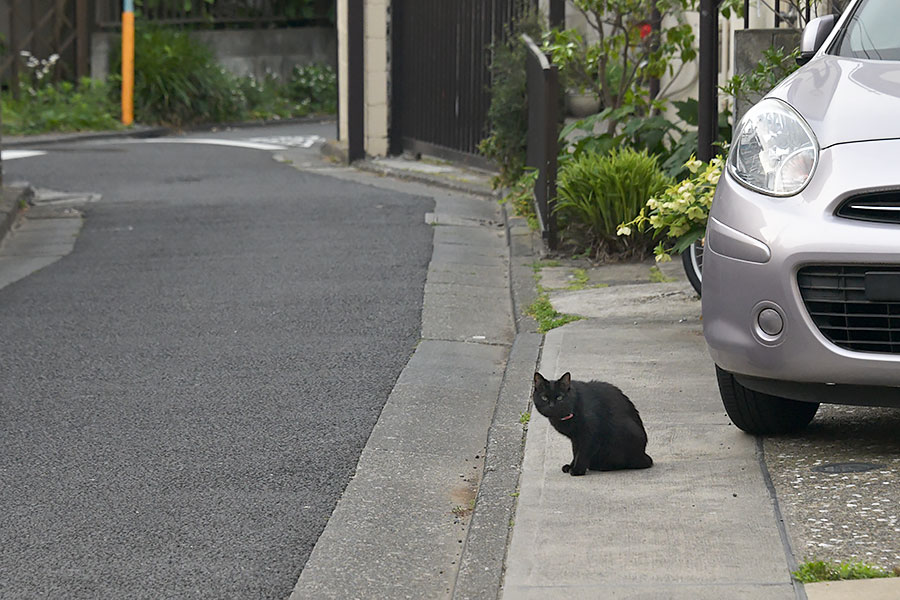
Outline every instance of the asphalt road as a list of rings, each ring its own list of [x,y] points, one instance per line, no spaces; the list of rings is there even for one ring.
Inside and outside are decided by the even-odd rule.
[[[71,255],[0,291],[0,573],[0,598],[287,598],[349,477],[396,379],[420,339],[422,293],[434,235],[423,219],[433,201],[304,172],[275,161],[268,151],[189,144],[104,142],[46,146],[47,155],[3,163],[5,182],[24,179],[36,187],[103,194],[101,201],[84,207],[86,221]],[[334,126],[295,126],[233,133],[234,137],[316,135]]]

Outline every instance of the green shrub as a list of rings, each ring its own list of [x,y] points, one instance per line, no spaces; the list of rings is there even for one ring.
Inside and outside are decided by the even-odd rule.
[[[624,236],[642,234],[648,230],[652,230],[654,238],[663,238],[655,248],[656,260],[662,262],[671,260],[671,253],[682,253],[690,244],[705,237],[707,221],[717,185],[724,165],[724,159],[721,155],[713,158],[709,163],[704,163],[693,157],[684,165],[690,176],[673,183],[659,194],[654,194],[633,220],[621,224],[618,228],[618,234]]]
[[[782,80],[799,68],[796,61],[800,54],[799,47],[788,53],[783,47],[777,47],[773,46],[763,51],[763,57],[750,72],[735,75],[727,81],[725,85],[721,87],[722,91],[730,95],[736,100],[741,100],[753,105],[757,101]]]
[[[497,187],[509,186],[521,176],[525,167],[528,123],[526,73],[526,48],[519,37],[524,33],[536,40],[540,39],[543,26],[541,16],[534,11],[528,11],[508,29],[506,39],[492,46],[493,59],[491,65],[491,100],[487,115],[490,134],[479,145],[479,152],[496,163],[499,173],[494,182]]]
[[[284,84],[275,76],[269,75],[261,80],[248,76],[234,79],[241,95],[245,100],[249,119],[270,119],[287,118],[294,115],[295,109],[293,103],[284,95]]]
[[[321,113],[334,114],[337,109],[337,78],[335,72],[330,66],[322,64],[313,64],[304,66],[297,66],[293,69],[291,77],[286,86],[286,96],[296,104],[300,110],[306,113]]]
[[[158,123],[179,127],[200,123],[237,121],[247,116],[247,100],[234,77],[217,64],[211,50],[181,31],[155,27],[139,27],[135,36],[135,65],[134,110],[136,121],[144,123]],[[120,72],[120,64],[111,64],[112,72]]]
[[[537,231],[539,227],[534,200],[534,191],[539,175],[538,169],[526,168],[522,172],[519,178],[509,184],[508,191],[501,200],[502,204],[507,204],[513,216],[524,217],[531,229]]]
[[[75,131],[105,129],[114,129],[120,126],[117,119],[118,108],[111,97],[109,85],[105,82],[99,82],[84,78],[76,85],[66,81],[53,83],[54,73],[59,57],[56,53],[45,59],[40,59],[24,51],[20,56],[22,69],[17,90],[3,91],[2,98],[3,133],[7,135],[25,135],[53,131]]]
[[[567,241],[588,250],[598,258],[635,256],[640,258],[646,255],[652,242],[652,235],[639,233],[626,238],[616,236],[618,225],[632,220],[639,214],[649,198],[661,193],[672,182],[659,168],[657,158],[644,151],[638,152],[628,147],[605,154],[583,152],[577,157],[563,161],[559,171],[556,209],[561,221]]]
[[[70,81],[44,85],[36,89],[30,88],[21,92],[17,100],[8,92],[4,92],[2,97],[3,135],[25,135],[41,133],[49,131],[70,132],[92,130],[113,130],[121,127],[118,117],[119,109],[111,99],[110,88],[106,83],[83,78],[76,87]]]

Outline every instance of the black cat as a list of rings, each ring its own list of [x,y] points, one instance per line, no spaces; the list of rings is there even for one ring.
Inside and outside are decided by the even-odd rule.
[[[550,420],[553,427],[572,441],[573,458],[571,463],[563,465],[562,470],[574,476],[584,475],[588,468],[603,471],[621,469],[638,469],[652,467],[652,458],[645,453],[647,436],[638,412],[632,402],[616,387],[607,383],[597,381],[581,382],[572,380],[569,372],[556,381],[548,381],[539,373],[534,374],[533,402],[536,409]]]

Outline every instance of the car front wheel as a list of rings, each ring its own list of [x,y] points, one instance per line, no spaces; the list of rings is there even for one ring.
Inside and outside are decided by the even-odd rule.
[[[796,401],[751,390],[739,383],[733,374],[716,366],[716,374],[721,397],[728,416],[737,427],[748,433],[761,435],[790,433],[803,429],[811,422],[819,407],[819,403]]]

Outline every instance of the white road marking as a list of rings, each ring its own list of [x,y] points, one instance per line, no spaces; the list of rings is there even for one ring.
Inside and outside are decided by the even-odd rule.
[[[0,157],[3,161],[40,156],[47,154],[45,151],[27,150],[4,150],[0,153]]]
[[[180,144],[199,144],[224,146],[271,151],[282,150],[286,150],[287,146],[268,143],[210,138],[149,138],[140,140],[141,143]]]
[[[281,145],[289,147],[310,148],[314,145],[325,141],[324,137],[315,134],[304,136],[285,136],[263,137],[251,138],[250,142],[269,143]]]

